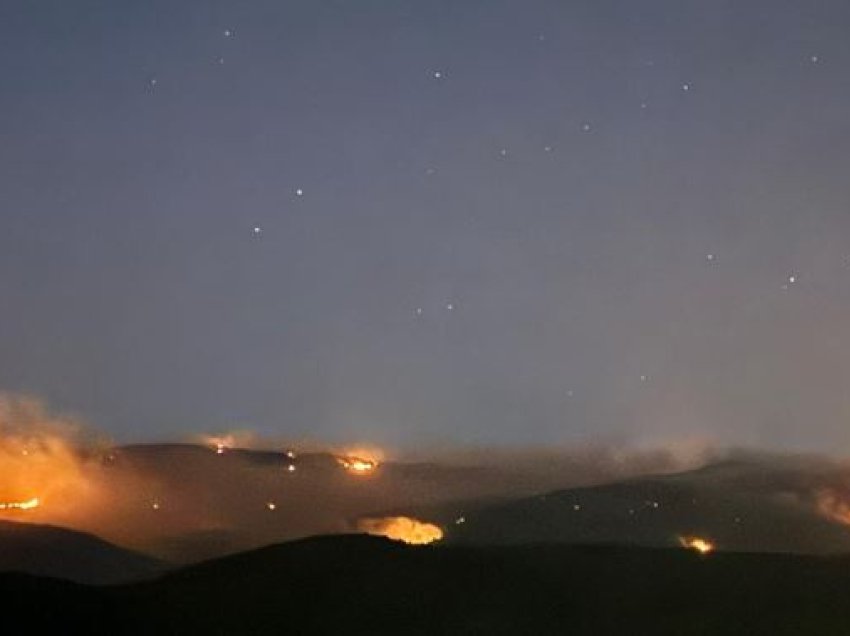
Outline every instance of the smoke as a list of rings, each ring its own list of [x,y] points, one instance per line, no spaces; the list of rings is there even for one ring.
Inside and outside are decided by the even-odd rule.
[[[91,438],[86,438],[82,428],[74,419],[52,415],[38,399],[4,394],[0,396],[0,505],[0,518],[18,520],[22,517],[22,508],[27,511],[25,519],[67,525],[77,525],[77,520],[94,514],[100,495],[100,486],[94,474],[96,469],[92,461],[79,451],[80,447],[97,448],[97,443]]]
[[[192,436],[191,441],[197,443],[216,449],[217,452],[223,452],[230,449],[241,448],[241,449],[256,448],[260,447],[259,437],[254,432],[247,430],[235,430],[233,431],[214,434],[203,434]]]
[[[421,545],[430,544],[443,538],[443,530],[437,525],[402,516],[374,518],[363,518],[358,521],[357,527],[362,532],[373,535],[382,536],[413,545]]]
[[[457,448],[447,447],[414,453],[392,452],[368,444],[324,445],[317,441],[295,443],[263,439],[245,430],[197,438],[202,444],[149,444],[115,447],[73,418],[54,414],[37,398],[0,394],[0,519],[52,524],[92,533],[105,539],[167,559],[185,562],[315,534],[363,531],[405,540],[432,539],[462,516],[496,502],[559,490],[709,466],[700,474],[701,486],[785,502],[804,513],[846,524],[850,519],[850,469],[847,464],[821,457],[793,457],[725,450],[694,440],[652,449],[601,443],[555,449]],[[355,460],[370,467],[366,471],[351,470]]]

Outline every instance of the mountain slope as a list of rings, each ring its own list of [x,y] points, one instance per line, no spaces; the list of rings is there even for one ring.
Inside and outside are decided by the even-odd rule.
[[[521,546],[494,548],[468,547],[410,547],[373,537],[335,535],[279,545],[194,566],[148,582],[113,588],[88,588],[57,581],[0,576],[0,590],[11,607],[23,608],[30,614],[6,613],[3,624],[18,634],[36,633],[39,628],[56,629],[56,617],[65,616],[61,632],[101,634],[201,633],[210,634],[513,634],[744,635],[838,634],[850,632],[850,604],[845,602],[850,583],[850,558],[787,555],[722,553],[701,556],[688,550],[613,547]]]
[[[164,571],[164,564],[148,557],[116,546],[92,535],[58,527],[5,521],[0,521],[0,572],[22,572],[86,583],[101,584],[129,581],[153,576]]]
[[[567,489],[486,506],[464,515],[462,524],[448,523],[447,542],[464,544],[522,544],[540,542],[587,543],[608,543],[662,547],[678,545],[678,537],[695,535],[709,538],[722,549],[757,552],[850,553],[850,527],[826,517],[818,510],[814,496],[833,477],[797,467],[766,467],[760,464],[728,463],[685,473],[634,479],[591,487]]]

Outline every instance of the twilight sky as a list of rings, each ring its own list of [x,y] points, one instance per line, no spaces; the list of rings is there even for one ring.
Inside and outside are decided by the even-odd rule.
[[[728,443],[799,449],[850,451],[850,4],[843,0],[360,0],[246,1],[3,0],[0,14],[0,390],[32,392],[126,441],[177,437],[191,431],[252,428],[265,434],[411,446],[423,443],[537,444],[606,439],[646,442],[697,437]]]

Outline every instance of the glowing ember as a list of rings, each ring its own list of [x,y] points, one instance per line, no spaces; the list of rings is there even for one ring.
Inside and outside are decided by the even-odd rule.
[[[698,537],[679,537],[679,542],[682,547],[692,549],[702,554],[706,554],[712,552],[715,548],[713,543],[706,539]]]
[[[370,474],[377,468],[378,464],[375,460],[364,459],[357,457],[350,457],[338,457],[337,459],[338,463],[350,473],[360,475]]]
[[[35,497],[28,500],[19,502],[0,502],[0,510],[30,510],[39,507],[40,503],[39,498]]]
[[[825,517],[837,522],[850,526],[850,505],[843,497],[833,490],[825,489],[817,493],[816,498],[818,512]]]
[[[409,544],[416,545],[423,545],[438,541],[443,538],[443,531],[439,526],[407,517],[400,516],[396,517],[374,518],[363,518],[358,521],[358,529],[362,532],[372,535],[382,536]]]
[[[99,462],[88,462],[79,452],[75,443],[77,430],[73,422],[52,416],[37,400],[0,394],[0,518],[6,518],[28,510],[38,521],[64,525],[71,518],[78,518],[88,513],[97,500],[98,491],[91,475],[99,468]]]
[[[215,436],[204,436],[203,441],[220,455],[234,447],[236,442],[234,435],[228,434],[229,435]]]

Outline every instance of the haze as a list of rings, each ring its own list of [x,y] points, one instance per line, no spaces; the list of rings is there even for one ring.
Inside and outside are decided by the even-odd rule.
[[[609,440],[640,445],[704,439],[722,445],[842,452],[847,449],[850,312],[848,215],[849,5],[839,0],[506,2],[218,2],[7,0],[0,8],[0,113],[0,301],[0,389],[41,396],[63,413],[74,413],[120,442],[180,439],[199,431],[250,429],[268,437],[413,448],[423,445],[539,446]]]

